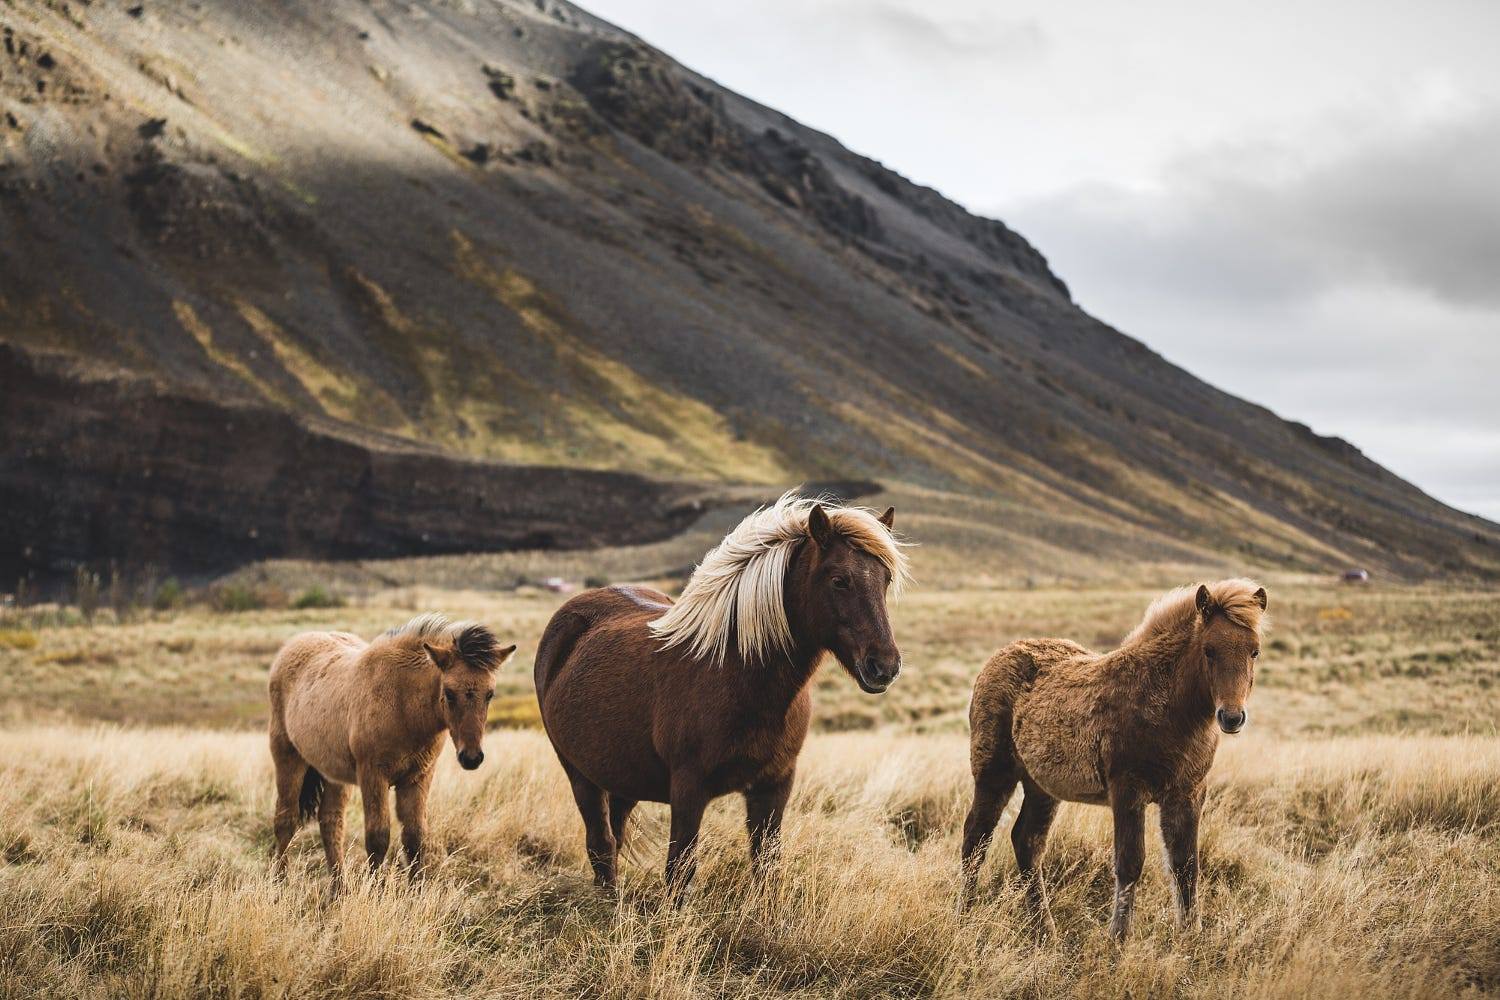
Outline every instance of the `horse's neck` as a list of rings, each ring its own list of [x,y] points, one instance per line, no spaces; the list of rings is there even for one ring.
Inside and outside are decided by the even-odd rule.
[[[754,689],[745,693],[772,712],[787,709],[812,679],[825,651],[824,645],[811,634],[801,610],[807,604],[808,588],[805,547],[790,560],[783,587],[784,610],[792,637],[791,648],[767,653],[759,663],[745,665],[733,673]]]
[[[1201,644],[1195,624],[1189,622],[1185,626],[1156,633],[1143,637],[1124,650],[1147,666],[1146,674],[1151,685],[1163,690],[1166,696],[1164,700],[1176,718],[1209,718],[1213,711],[1203,664]]]
[[[387,709],[397,712],[408,735],[417,740],[431,739],[445,730],[446,726],[439,705],[441,678],[424,664],[411,662],[407,651],[399,655],[383,657],[376,667],[379,674],[376,683],[385,696]]]

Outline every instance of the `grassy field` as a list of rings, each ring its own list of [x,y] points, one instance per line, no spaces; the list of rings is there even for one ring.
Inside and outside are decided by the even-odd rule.
[[[346,607],[222,612],[197,607],[82,623],[66,612],[16,612],[0,625],[0,996],[852,996],[1185,996],[1462,995],[1500,988],[1500,594],[1413,587],[1346,588],[1307,578],[1269,579],[1274,617],[1245,735],[1225,741],[1213,778],[1203,837],[1205,930],[1177,935],[1160,866],[1148,865],[1132,943],[1117,951],[1102,932],[1109,896],[1109,814],[1099,808],[1064,806],[1045,860],[1060,936],[1039,945],[1025,930],[1008,846],[992,851],[985,902],[961,918],[955,910],[957,835],[969,799],[964,714],[971,677],[997,644],[1027,634],[1057,634],[1108,647],[1133,624],[1158,586],[914,591],[894,609],[908,668],[886,697],[866,697],[835,667],[819,677],[815,724],[789,815],[783,877],[763,887],[749,882],[739,801],[723,800],[709,811],[699,883],[683,911],[662,907],[665,807],[644,807],[633,824],[620,904],[596,897],[587,878],[580,822],[537,720],[528,677],[536,637],[561,597],[541,590],[459,590],[328,577]],[[484,769],[467,775],[444,755],[431,809],[438,868],[417,888],[398,875],[360,881],[348,895],[330,897],[313,833],[297,839],[295,876],[283,886],[267,878],[272,785],[262,726],[266,666],[281,640],[304,628],[339,627],[369,634],[431,608],[484,619],[522,650],[504,672]]]

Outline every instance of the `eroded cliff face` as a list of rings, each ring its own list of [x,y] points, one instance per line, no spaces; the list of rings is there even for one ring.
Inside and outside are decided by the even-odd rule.
[[[119,408],[107,421],[124,441],[161,441],[167,427],[207,455],[213,436],[191,437],[191,421],[219,421],[203,405],[238,414],[259,466],[291,453],[340,471],[307,470],[312,492],[281,514],[215,527],[309,555],[389,554],[424,536],[461,548],[481,537],[577,544],[623,538],[585,498],[568,514],[565,467],[620,471],[622,496],[676,508],[665,482],[760,483],[764,496],[805,480],[869,480],[1000,499],[1050,545],[1121,559],[1153,558],[1180,545],[1257,563],[1318,570],[1356,564],[1406,576],[1500,574],[1500,528],[1440,505],[1357,451],[1214,389],[1077,308],[1042,256],[1019,234],[675,63],[648,45],[564,2],[528,0],[273,0],[119,5],[0,2],[0,341],[133,373],[160,387],[160,403]],[[193,512],[139,499],[112,506],[68,476],[67,449],[89,444],[70,396],[31,392],[39,426],[55,428],[48,463],[21,470],[27,510],[54,509],[59,522],[28,527],[76,559],[102,538],[94,558],[171,549],[166,525]],[[427,477],[394,472],[392,454],[551,468],[512,479],[514,524],[494,512],[494,532],[462,533],[435,503]],[[199,469],[221,498],[259,482],[231,461],[216,488],[212,462]],[[500,492],[465,493],[485,511],[501,511]],[[270,548],[239,537],[234,549],[249,558]],[[322,451],[287,445],[314,429]],[[7,427],[6,454],[23,453]]]
[[[62,357],[37,356],[0,343],[0,511],[0,580],[55,578],[78,565],[154,566],[172,572],[207,572],[270,557],[347,558],[552,547],[578,548],[660,540],[686,527],[709,506],[730,500],[726,491],[620,473],[510,465],[465,459],[390,442],[357,441],[314,427],[286,411],[208,399],[129,374],[92,372]]]

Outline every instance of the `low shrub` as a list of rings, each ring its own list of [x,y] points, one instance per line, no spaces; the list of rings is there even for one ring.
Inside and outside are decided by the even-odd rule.
[[[326,589],[320,585],[313,585],[297,596],[292,605],[296,609],[342,608],[346,603],[343,597]]]

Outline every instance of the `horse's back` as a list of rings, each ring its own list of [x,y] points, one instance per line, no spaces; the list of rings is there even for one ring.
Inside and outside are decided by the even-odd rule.
[[[661,616],[672,606],[672,598],[654,589],[639,585],[615,585],[584,592],[571,598],[558,608],[550,620],[539,643],[534,665],[534,677],[539,698],[543,697],[552,680],[565,665],[575,645],[588,632],[599,625],[641,619],[649,621]]]
[[[269,672],[268,683],[274,691],[286,691],[306,676],[311,668],[345,659],[352,653],[357,654],[369,645],[362,639],[350,633],[325,631],[300,633],[285,642],[277,652]]]
[[[1038,676],[1055,665],[1091,655],[1087,649],[1069,640],[1044,638],[1018,640],[1000,649],[986,662],[975,682],[970,709],[971,725],[976,718],[1010,713],[1016,704],[1035,682]]]

